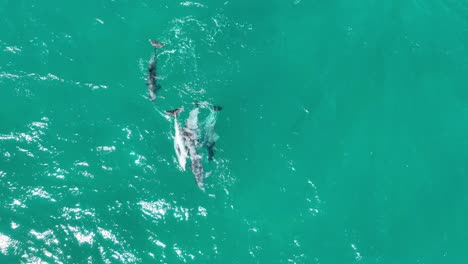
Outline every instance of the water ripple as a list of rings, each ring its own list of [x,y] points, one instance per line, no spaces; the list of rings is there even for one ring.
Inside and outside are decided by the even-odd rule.
[[[5,235],[0,233],[0,253],[1,251],[4,255],[8,255],[10,251],[15,249],[18,242]]]

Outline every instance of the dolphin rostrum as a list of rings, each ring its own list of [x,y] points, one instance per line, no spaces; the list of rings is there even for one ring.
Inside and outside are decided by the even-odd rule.
[[[215,143],[219,138],[219,137],[215,132],[214,128],[217,120],[217,115],[220,110],[222,110],[222,107],[218,106],[213,106],[209,115],[206,119],[205,124],[205,126],[204,147],[206,147],[208,151],[208,160],[212,162],[214,155],[215,151],[214,150]]]
[[[174,125],[175,129],[174,142],[174,147],[177,157],[179,164],[183,171],[185,171],[186,162],[187,156],[187,150],[185,144],[185,139],[183,135],[181,133],[180,127],[178,122],[177,119],[178,114],[185,108],[181,107],[179,108],[174,110],[170,110],[166,111],[166,113],[174,117]]]
[[[156,92],[161,88],[159,84],[157,84],[157,71],[156,73],[157,56],[156,49],[161,48],[165,45],[154,40],[149,40],[151,45],[154,47],[154,54],[150,60],[148,68],[147,84],[149,93],[149,97],[152,102],[156,99]]]

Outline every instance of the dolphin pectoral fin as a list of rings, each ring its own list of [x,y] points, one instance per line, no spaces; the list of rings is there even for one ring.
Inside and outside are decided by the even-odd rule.
[[[219,139],[219,135],[215,133],[213,136],[214,141],[217,141]]]
[[[214,112],[215,111],[220,111],[224,108],[223,107],[215,105],[213,107]]]
[[[157,91],[161,89],[162,88],[160,84],[156,84],[155,90]]]

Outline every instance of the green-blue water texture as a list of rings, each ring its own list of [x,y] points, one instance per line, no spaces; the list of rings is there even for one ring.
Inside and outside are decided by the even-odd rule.
[[[468,263],[468,1],[453,0],[396,0],[392,1],[314,0],[253,1],[249,0],[175,0],[116,0],[50,1],[0,0],[0,263],[314,263],[319,264],[367,263]],[[178,120],[183,126],[195,101],[223,106],[214,129],[219,136],[214,161],[208,161],[206,149],[199,148],[206,175],[204,192],[198,188],[188,162],[186,172],[181,170],[173,147],[174,123],[163,111],[185,106]],[[157,54],[158,82],[162,87],[155,102],[150,102],[146,85],[147,69],[153,50],[147,39],[155,39],[166,44]],[[199,118],[201,123],[210,111],[202,107]]]

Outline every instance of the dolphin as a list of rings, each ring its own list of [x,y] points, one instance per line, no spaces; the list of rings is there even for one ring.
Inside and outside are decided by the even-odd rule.
[[[214,128],[217,120],[217,116],[218,112],[222,110],[222,107],[218,106],[213,106],[209,115],[206,119],[205,122],[205,126],[204,147],[206,147],[208,151],[208,160],[212,162],[214,155],[215,151],[214,150],[215,143],[219,138],[219,137],[215,132]]]
[[[178,114],[185,108],[181,107],[180,108],[166,111],[167,114],[174,117],[174,125],[175,129],[174,142],[174,147],[177,157],[179,164],[183,171],[185,171],[186,161],[188,153],[185,144],[185,139],[180,130],[180,127],[178,122],[177,119]]]
[[[204,171],[202,163],[202,157],[197,151],[199,143],[199,139],[198,118],[199,111],[198,104],[194,104],[197,106],[190,113],[183,131],[184,136],[186,145],[191,161],[191,169],[196,181],[197,185],[200,189],[204,191]]]
[[[149,97],[152,102],[156,99],[156,92],[161,88],[159,84],[157,84],[157,71],[156,73],[157,56],[156,49],[161,48],[165,45],[154,40],[149,40],[150,44],[153,46],[154,50],[154,54],[150,60],[149,63],[148,69],[147,84],[149,93]]]

